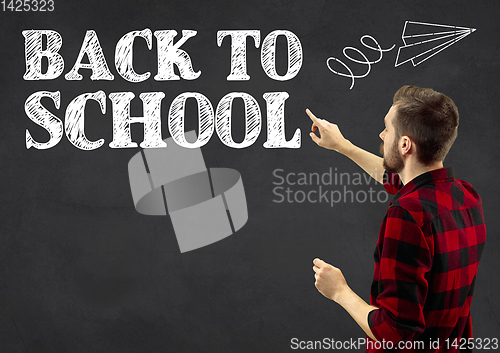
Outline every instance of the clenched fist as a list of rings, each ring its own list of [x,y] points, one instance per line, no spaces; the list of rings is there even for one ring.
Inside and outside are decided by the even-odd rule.
[[[318,258],[313,260],[313,269],[315,273],[315,278],[316,280],[315,285],[319,292],[328,298],[337,302],[338,302],[339,296],[345,291],[349,289],[347,285],[346,281],[340,269],[333,266],[329,264]]]

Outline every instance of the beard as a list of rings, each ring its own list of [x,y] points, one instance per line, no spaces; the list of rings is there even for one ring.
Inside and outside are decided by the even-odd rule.
[[[397,147],[397,140],[396,138],[388,153],[384,156],[384,142],[381,143],[380,148],[380,152],[383,157],[383,166],[387,172],[400,173],[404,168],[404,161]]]

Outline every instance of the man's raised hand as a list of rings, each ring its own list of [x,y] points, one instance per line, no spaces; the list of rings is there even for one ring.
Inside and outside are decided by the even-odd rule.
[[[311,138],[318,146],[333,150],[334,150],[340,153],[345,154],[350,145],[350,141],[344,138],[337,125],[329,122],[323,119],[318,118],[308,109],[306,109],[306,112],[312,121],[312,124],[310,136]],[[314,133],[317,129],[320,135],[319,137]]]

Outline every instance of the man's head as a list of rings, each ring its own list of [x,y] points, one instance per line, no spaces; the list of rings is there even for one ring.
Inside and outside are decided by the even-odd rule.
[[[427,166],[437,162],[442,162],[452,145],[457,135],[459,116],[457,108],[451,99],[445,95],[428,88],[421,88],[413,86],[403,86],[394,94],[393,105],[384,119],[386,127],[380,136],[383,141],[384,166],[388,171],[399,172],[404,168],[404,155],[408,152],[414,152],[417,160],[420,164]]]

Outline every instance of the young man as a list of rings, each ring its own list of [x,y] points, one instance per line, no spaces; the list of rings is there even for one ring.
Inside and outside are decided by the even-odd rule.
[[[395,194],[383,221],[375,251],[375,267],[369,305],[351,290],[339,269],[319,259],[313,261],[317,289],[325,296],[341,305],[356,321],[369,337],[365,346],[367,351],[450,352],[473,348],[470,308],[477,271],[486,237],[481,198],[469,183],[455,179],[451,168],[443,168],[443,161],[458,133],[458,110],[450,98],[431,89],[405,85],[396,92],[392,105],[384,120],[385,128],[381,133],[383,158],[356,147],[342,135],[337,125],[315,117],[310,111],[306,111],[313,122],[310,136],[319,146],[336,151],[349,157],[384,186],[389,193]],[[313,133],[318,129],[320,137]]]

